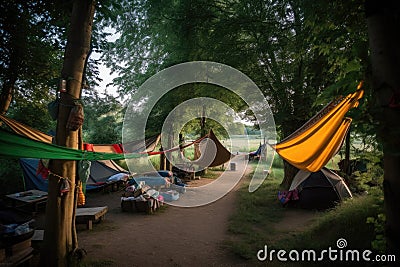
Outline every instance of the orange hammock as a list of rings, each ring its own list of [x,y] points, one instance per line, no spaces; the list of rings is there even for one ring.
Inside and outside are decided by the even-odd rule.
[[[323,109],[295,132],[276,145],[271,145],[282,158],[294,166],[302,170],[306,170],[311,172],[315,172],[321,169],[337,153],[341,146],[351,123],[351,119],[343,117],[350,109],[358,106],[359,100],[363,97],[362,81],[358,86],[356,92],[352,93],[345,97],[340,97],[330,103]]]

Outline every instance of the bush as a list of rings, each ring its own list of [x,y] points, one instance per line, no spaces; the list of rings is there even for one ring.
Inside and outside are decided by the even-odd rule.
[[[4,195],[20,191],[24,191],[24,183],[22,171],[18,160],[12,159],[0,159],[0,191],[1,195]]]
[[[355,161],[363,164],[363,168],[355,168],[351,175],[347,177],[347,181],[352,192],[361,192],[368,191],[372,187],[378,187],[382,185],[384,172],[383,167],[381,162],[383,157],[382,152],[372,151],[374,152],[365,152],[360,155]]]

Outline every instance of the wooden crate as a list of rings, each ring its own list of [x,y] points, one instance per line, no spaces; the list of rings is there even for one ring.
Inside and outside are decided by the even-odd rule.
[[[0,263],[2,263],[6,258],[6,252],[5,248],[0,248]]]
[[[136,209],[135,201],[128,200],[126,201],[121,201],[121,210],[124,212],[134,212],[138,211]]]
[[[31,247],[31,238],[28,239],[23,241],[15,244],[11,246],[7,247],[6,248],[6,254],[7,256],[11,256],[17,254],[22,251],[26,250],[26,249]]]
[[[153,199],[150,199],[146,201],[135,201],[136,210],[139,212],[141,212],[152,213],[152,209],[151,209],[153,201],[151,200]]]
[[[157,202],[159,201],[150,198],[146,201],[139,201],[131,200],[121,201],[121,210],[124,212],[145,212],[149,214],[153,213],[160,206]]]
[[[93,222],[98,222],[104,219],[106,214],[108,211],[108,206],[104,206],[102,207],[82,208],[80,208],[76,209],[76,221],[75,219],[76,224],[83,223],[87,224],[86,225],[88,230],[91,230]]]

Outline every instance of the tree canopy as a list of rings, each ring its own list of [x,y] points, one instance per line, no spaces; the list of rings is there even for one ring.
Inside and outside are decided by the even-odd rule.
[[[314,114],[331,100],[356,88],[358,81],[368,79],[368,63],[366,26],[363,22],[363,2],[355,0],[344,3],[340,1],[325,1],[319,2],[282,0],[282,1],[247,0],[243,1],[205,1],[201,0],[155,1],[146,1],[124,2],[118,7],[116,19],[109,24],[115,29],[119,36],[116,40],[107,44],[104,57],[110,68],[119,75],[114,81],[121,94],[134,93],[145,80],[163,68],[187,61],[202,60],[216,61],[234,67],[250,77],[258,86],[268,101],[273,111],[276,125],[281,137],[287,136],[296,130]],[[188,85],[172,97],[164,96],[169,105],[159,105],[164,108],[153,111],[155,124],[159,125],[173,107],[186,99],[196,96],[200,87],[196,85]],[[371,118],[364,109],[354,115],[359,119],[355,128],[371,134]],[[247,114],[251,120],[251,112],[244,112],[248,108],[242,105],[239,100],[234,108]],[[235,98],[224,95],[222,101],[230,101]],[[212,92],[212,87],[203,86],[205,92]],[[287,174],[291,178],[295,170],[289,171],[290,165]]]
[[[351,111],[353,129],[358,135],[379,145],[385,135],[379,140],[375,139],[377,121],[384,121],[383,129],[395,121],[382,117],[382,109],[398,105],[398,85],[389,84],[394,92],[392,102],[377,107],[372,91],[368,89],[373,85],[378,96],[385,85],[372,84],[371,72],[377,72],[380,47],[374,42],[375,67],[371,68],[364,4],[362,0],[341,1],[337,0],[305,1],[283,0],[165,0],[105,0],[97,1],[95,14],[93,1],[78,1],[12,0],[1,2],[0,31],[0,114],[6,113],[20,121],[44,131],[58,128],[58,144],[66,145],[67,137],[62,135],[67,108],[62,108],[65,113],[57,122],[51,121],[47,113],[47,104],[59,96],[58,89],[61,78],[66,80],[68,92],[85,105],[86,115],[83,136],[90,143],[110,143],[119,141],[124,108],[116,98],[110,95],[100,96],[96,90],[101,79],[99,66],[104,63],[117,77],[112,81],[121,96],[135,94],[144,81],[159,71],[171,66],[188,61],[214,61],[228,65],[243,72],[255,82],[271,106],[280,137],[284,138],[297,129],[323,106],[338,95],[344,95],[354,90],[360,80],[365,80],[367,90],[360,109]],[[240,97],[226,89],[208,84],[194,83],[180,86],[162,97],[153,110],[147,125],[148,135],[156,134],[171,109],[194,97],[210,97],[223,101],[244,118],[255,121],[252,113]],[[367,0],[369,19],[383,10],[375,0]],[[76,16],[70,25],[71,15],[78,4],[87,4],[83,17]],[[385,31],[375,31],[374,24],[386,26],[387,21],[375,20],[369,26],[369,31],[384,39],[379,33],[390,35]],[[80,30],[74,23],[84,25],[89,30],[79,41],[71,32]],[[198,122],[194,120],[185,125],[185,130],[197,132]],[[396,144],[396,132],[391,132],[391,143]],[[393,16],[392,25],[397,26],[399,17]],[[75,72],[71,57],[78,61]],[[286,168],[285,174],[293,175],[293,170]],[[218,122],[210,120],[210,124],[218,128]],[[390,112],[390,118],[396,118],[397,112]],[[100,58],[90,57],[95,53],[101,53]],[[391,6],[397,13],[398,7],[392,2]],[[73,48],[84,39],[85,43]],[[393,36],[398,38],[398,33],[393,31]],[[399,162],[389,161],[394,166]],[[78,19],[90,19],[83,22]],[[222,129],[220,135],[226,134]]]

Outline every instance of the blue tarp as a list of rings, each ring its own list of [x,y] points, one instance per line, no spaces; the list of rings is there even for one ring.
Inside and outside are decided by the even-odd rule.
[[[127,171],[120,167],[114,162],[110,160],[104,161],[92,161],[91,168],[91,173],[86,185],[86,190],[97,189],[106,184],[106,179],[115,174],[123,172],[127,173]],[[48,191],[48,183],[47,179],[43,179],[42,175],[36,174],[39,162],[39,159],[35,159],[21,158],[20,162],[23,172],[25,184],[25,189],[28,190],[35,189],[43,191]]]
[[[135,183],[138,184],[142,181],[146,183],[144,184],[151,186],[151,187],[164,186],[168,184],[169,183],[165,180],[167,179],[163,177],[158,176],[160,177],[153,176],[155,177],[135,177],[131,180],[134,180]]]
[[[20,159],[20,164],[23,171],[25,186],[25,190],[31,190],[35,189],[47,192],[48,188],[48,183],[47,179],[44,179],[41,174],[36,174],[37,168],[39,163],[39,159],[30,159],[26,158],[24,159]]]

